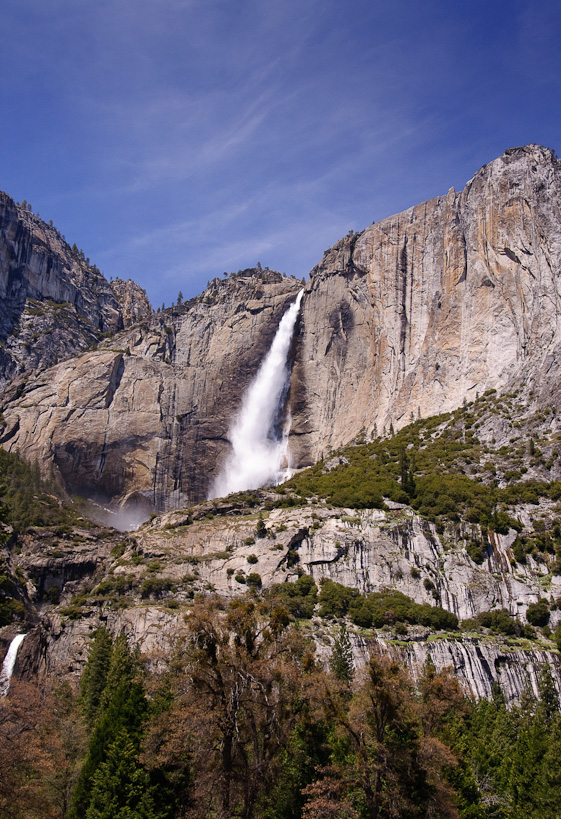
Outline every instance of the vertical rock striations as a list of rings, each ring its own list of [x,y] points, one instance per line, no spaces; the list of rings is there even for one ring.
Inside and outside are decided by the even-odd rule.
[[[359,234],[350,234],[332,247],[313,271],[303,306],[292,391],[293,441],[301,465],[313,463],[329,448],[346,443],[363,430],[370,431],[401,427],[419,414],[424,417],[454,408],[489,388],[502,388],[518,381],[534,382],[534,390],[547,391],[558,370],[561,310],[561,164],[549,149],[532,146],[510,150],[480,170],[459,194],[453,191],[372,225]]]
[[[306,288],[292,351],[295,360],[290,393],[292,464],[303,467],[359,435],[398,428],[414,418],[452,409],[487,389],[520,386],[537,399],[559,404],[556,387],[560,374],[561,164],[550,150],[534,145],[511,150],[479,171],[461,192],[433,199],[342,239],[326,252]],[[245,271],[225,281],[214,280],[201,297],[155,316],[132,282],[109,284],[49,227],[4,195],[0,199],[0,293],[3,297],[0,325],[7,345],[1,350],[4,384],[18,371],[41,366],[83,350],[103,332],[111,333],[131,321],[138,322],[111,340],[33,380],[17,382],[4,396],[5,427],[0,433],[0,444],[52,468],[66,486],[101,497],[142,502],[161,510],[204,497],[228,451],[227,431],[243,392],[262,362],[282,315],[299,290],[299,282],[262,269]]]

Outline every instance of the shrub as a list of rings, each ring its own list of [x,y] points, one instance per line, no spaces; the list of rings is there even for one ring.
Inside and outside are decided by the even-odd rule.
[[[246,581],[248,586],[252,588],[260,588],[262,584],[261,574],[257,573],[250,573],[247,577]]]
[[[359,596],[358,590],[349,588],[328,579],[321,580],[321,587],[318,599],[320,605],[319,614],[321,617],[332,616],[340,618],[347,614],[350,602],[355,598]]]
[[[467,553],[473,562],[480,565],[484,562],[485,556],[485,552],[482,544],[473,540],[468,542],[466,549]]]
[[[311,618],[313,615],[317,597],[317,585],[311,576],[303,574],[293,583],[288,582],[273,585],[270,592],[273,597],[279,597],[282,601],[284,605],[293,617],[307,619]]]
[[[260,514],[258,518],[257,524],[255,529],[255,533],[257,538],[264,538],[267,534],[267,530],[261,514]]]
[[[527,611],[526,616],[529,623],[534,626],[545,626],[549,621],[550,613],[547,601],[543,598],[535,603],[529,605]]]
[[[412,599],[400,592],[393,590],[388,590],[363,596],[358,594],[350,601],[348,610],[349,616],[354,623],[362,627],[372,627],[379,628],[385,625],[400,622],[425,625],[437,630],[444,629],[454,630],[458,628],[458,618],[452,613],[445,610],[438,606],[432,606],[428,604],[417,604]]]
[[[171,589],[172,585],[171,581],[167,579],[152,577],[144,579],[140,589],[141,595],[144,598],[152,596],[159,597],[162,593]]]

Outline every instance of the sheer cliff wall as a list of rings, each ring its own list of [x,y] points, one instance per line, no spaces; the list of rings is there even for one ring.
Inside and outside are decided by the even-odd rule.
[[[370,432],[397,429],[419,415],[425,417],[454,408],[490,388],[500,389],[521,384],[532,387],[534,393],[557,403],[561,309],[561,165],[549,149],[531,146],[512,150],[480,170],[459,194],[453,191],[368,227],[360,234],[349,235],[332,247],[313,271],[303,304],[292,389],[293,447],[299,465],[311,464],[330,448],[347,442],[363,430]]]

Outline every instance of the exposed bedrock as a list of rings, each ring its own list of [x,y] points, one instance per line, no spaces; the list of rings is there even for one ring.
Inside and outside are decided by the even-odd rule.
[[[27,677],[47,675],[77,680],[87,655],[83,647],[95,627],[105,624],[115,635],[125,630],[152,665],[166,664],[176,642],[186,632],[184,615],[194,595],[212,589],[225,598],[239,595],[251,573],[257,572],[263,587],[295,580],[301,570],[312,575],[320,587],[322,579],[330,579],[367,593],[393,587],[420,603],[436,603],[466,619],[488,610],[504,609],[524,621],[528,605],[545,596],[551,603],[559,597],[561,577],[548,575],[546,567],[529,556],[526,565],[511,563],[513,533],[491,537],[483,565],[472,562],[462,537],[439,536],[435,526],[406,510],[397,512],[342,510],[317,505],[273,510],[264,518],[266,534],[256,538],[256,516],[224,505],[221,514],[207,518],[211,503],[197,509],[195,520],[180,512],[171,512],[144,525],[135,535],[122,541],[114,534],[81,528],[49,549],[49,534],[39,530],[31,533],[16,560],[26,576],[30,597],[39,602],[40,622],[36,619],[18,654],[17,675]],[[377,632],[357,628],[349,623],[356,665],[361,667],[374,643],[399,657],[418,678],[428,658],[439,670],[448,666],[475,697],[490,697],[495,681],[500,685],[508,702],[517,699],[527,687],[536,691],[539,672],[548,663],[561,693],[561,671],[558,652],[543,635],[532,641],[471,631],[431,632],[429,627],[415,626],[405,636],[389,626]],[[321,658],[327,662],[337,626],[334,622],[317,617],[302,624],[315,638]],[[119,598],[104,600],[91,590],[105,579],[113,589],[120,578],[128,584],[128,606],[115,605]],[[86,583],[91,603],[78,607],[70,620],[67,613]],[[57,585],[62,609],[49,605],[49,589]],[[142,588],[148,576],[161,591],[148,598]],[[8,627],[0,632],[6,649],[15,632]],[[550,626],[555,627],[561,615],[558,609],[551,612]],[[146,564],[154,565],[154,571],[146,575]],[[173,598],[174,608],[166,606]]]
[[[15,376],[49,366],[57,361],[66,360],[88,348],[104,334],[112,334],[142,317],[152,315],[152,309],[144,291],[133,282],[116,279],[112,285],[75,245],[71,248],[53,224],[47,224],[25,206],[17,205],[7,194],[0,192],[0,388],[5,387]]]
[[[490,388],[500,389],[520,381],[549,396],[559,374],[561,238],[561,166],[548,149],[532,146],[511,150],[479,171],[459,194],[453,191],[349,235],[328,250],[312,274],[303,305],[292,390],[293,447],[300,465],[313,463],[330,448],[346,443],[364,429],[368,432],[400,427],[419,415],[425,417],[454,408]]]
[[[199,298],[131,327],[91,351],[45,371],[32,380],[15,382],[8,394],[4,415],[6,424],[0,436],[4,448],[18,451],[29,460],[37,459],[47,475],[51,468],[67,489],[104,502],[110,500],[143,507],[149,511],[176,507],[204,498],[228,450],[227,433],[230,421],[239,408],[242,394],[267,351],[283,313],[302,285],[298,281],[265,271],[261,275],[216,282]]]

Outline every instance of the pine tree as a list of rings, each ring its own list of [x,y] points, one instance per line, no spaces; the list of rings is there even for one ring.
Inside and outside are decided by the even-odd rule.
[[[542,667],[538,676],[538,683],[540,703],[538,710],[543,713],[546,722],[550,723],[559,710],[559,699],[557,693],[550,666],[547,664]]]
[[[255,533],[258,538],[266,537],[267,533],[267,529],[263,519],[262,513],[260,511],[255,529]]]
[[[94,778],[100,765],[106,761],[109,749],[121,731],[125,732],[135,748],[135,754],[139,753],[142,730],[148,707],[143,687],[139,682],[131,682],[125,678],[121,681],[106,708],[99,716],[89,742],[88,751],[79,777],[74,795],[73,809],[70,814],[71,819],[81,819],[85,815],[91,801]]]
[[[98,629],[82,681],[82,698],[88,714],[95,715],[86,757],[79,776],[74,795],[73,806],[70,816],[74,819],[80,819],[87,814],[92,797],[95,778],[100,768],[108,759],[109,750],[121,732],[125,732],[133,746],[135,755],[139,753],[143,724],[147,715],[148,707],[143,686],[138,678],[139,671],[135,655],[130,651],[125,635],[119,635],[112,648],[110,635],[104,629]],[[109,644],[109,656],[105,655]]]
[[[125,730],[121,730],[108,750],[105,761],[100,764],[93,777],[90,804],[86,814],[86,819],[157,819],[159,814],[156,810],[153,786],[151,788],[149,774],[137,763],[137,749]]]
[[[115,641],[111,653],[110,661],[107,673],[105,685],[100,701],[101,711],[104,711],[109,705],[115,696],[120,685],[127,685],[131,684],[137,672],[137,662],[136,657],[130,650],[125,634],[120,634]]]
[[[353,679],[355,671],[352,653],[352,647],[346,626],[343,622],[335,639],[330,660],[330,666],[331,670],[337,679],[347,684],[351,683]]]
[[[99,627],[94,634],[87,662],[82,675],[80,686],[80,695],[84,716],[87,724],[91,730],[98,714],[102,696],[105,687],[110,664],[112,649],[112,643],[111,638],[107,630]]]

